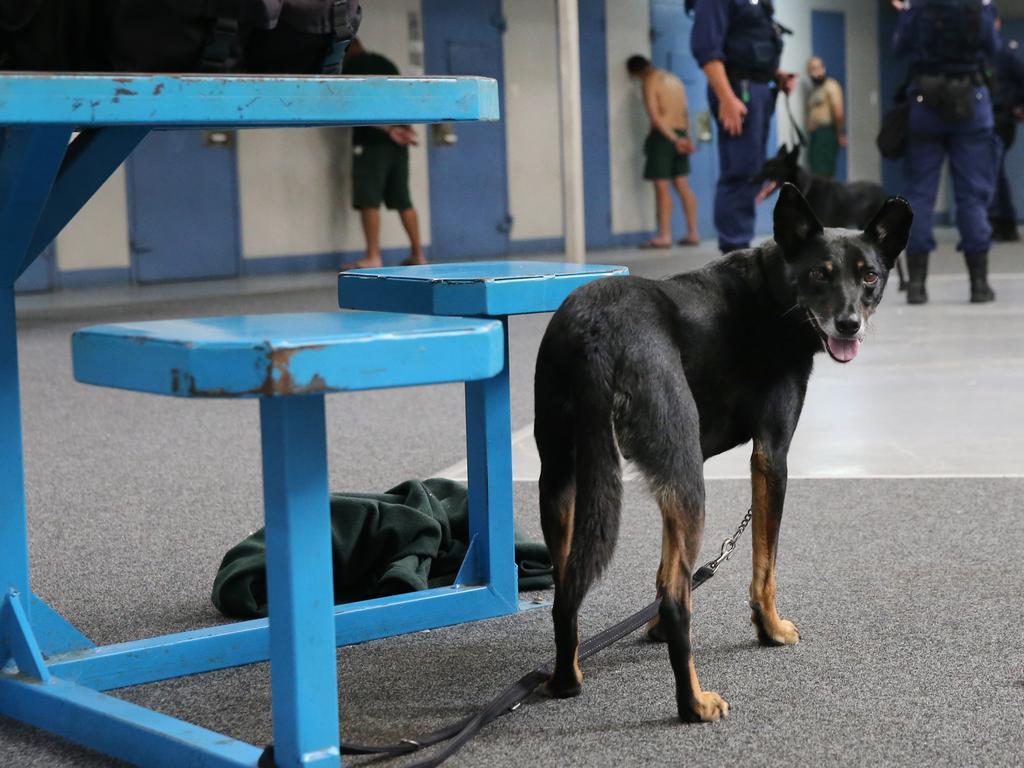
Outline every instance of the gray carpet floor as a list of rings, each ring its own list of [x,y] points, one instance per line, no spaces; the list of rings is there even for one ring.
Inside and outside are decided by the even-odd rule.
[[[1019,526],[1024,479],[799,480],[791,483],[780,556],[780,608],[803,632],[798,647],[765,650],[756,645],[745,602],[750,550],[747,541],[719,577],[695,596],[697,664],[703,686],[721,692],[734,707],[727,722],[685,727],[674,720],[673,687],[665,648],[630,638],[585,664],[585,693],[573,701],[538,700],[487,728],[451,765],[934,765],[1021,765],[1024,742],[1024,580],[1020,563],[1024,535]],[[73,329],[95,322],[194,315],[334,309],[334,288],[146,302],[123,307],[55,307],[23,313],[19,324],[33,589],[100,644],[219,623],[207,596],[223,552],[261,524],[257,407],[251,402],[191,402],[85,387],[71,380],[67,339]],[[355,740],[388,740],[446,724],[552,652],[550,617],[545,609],[509,617],[342,648],[338,654],[343,734]],[[380,490],[457,462],[465,453],[461,388],[445,386],[331,397],[328,401],[332,489]],[[265,664],[119,691],[124,698],[258,744],[270,739],[268,671]],[[657,512],[640,483],[629,483],[624,509],[625,522],[614,565],[583,606],[583,632],[590,634],[650,600],[660,541]],[[0,718],[0,766],[107,766],[113,761]],[[531,420],[532,363],[546,317],[513,320],[513,427]],[[748,502],[749,488],[743,481],[709,482],[706,554],[736,525]],[[538,536],[534,486],[517,484],[517,511],[524,526]],[[662,260],[635,263],[640,273],[667,273],[683,265]]]

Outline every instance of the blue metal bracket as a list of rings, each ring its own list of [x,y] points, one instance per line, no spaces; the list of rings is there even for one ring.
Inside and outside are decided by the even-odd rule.
[[[477,560],[478,560],[476,547],[477,535],[472,535],[463,560],[452,586],[457,588],[469,585],[478,585],[483,583],[483,578]]]
[[[0,287],[10,287],[21,272],[22,264],[51,191],[72,132],[66,127],[45,126],[33,128],[5,128],[0,155],[0,231],[3,235],[0,245]]]
[[[18,277],[22,274],[114,172],[149,132],[149,127],[127,127],[105,128],[82,131],[69,145],[54,186],[37,225],[31,242],[19,268]]]
[[[18,593],[12,590],[5,596],[3,605],[0,609],[0,631],[3,637],[3,645],[7,658],[0,657],[0,667],[12,658],[18,668],[18,674],[46,683],[50,681],[50,673],[45,664],[44,660]]]
[[[74,626],[36,595],[32,594],[30,599],[31,625],[42,652],[46,658],[70,652],[95,648],[95,644]]]

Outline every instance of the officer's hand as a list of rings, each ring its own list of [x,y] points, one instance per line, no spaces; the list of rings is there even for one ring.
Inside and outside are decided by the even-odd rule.
[[[893,8],[897,11],[902,11],[907,8],[907,4],[902,0],[891,0],[891,4]]]
[[[747,113],[747,107],[740,99],[733,95],[732,97],[722,101],[719,108],[719,121],[725,129],[728,134],[732,136],[738,136],[742,133],[743,127],[743,120]]]
[[[795,73],[780,71],[776,72],[776,80],[780,89],[788,95],[792,92],[796,84],[797,76]]]

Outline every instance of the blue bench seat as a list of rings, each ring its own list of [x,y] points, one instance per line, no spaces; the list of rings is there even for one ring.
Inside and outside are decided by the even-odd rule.
[[[575,288],[597,279],[628,275],[627,267],[594,264],[514,260],[439,264],[405,267],[366,268],[342,272],[339,277],[339,306],[352,309],[414,313],[439,316],[448,315],[499,317],[522,314],[554,312]]]
[[[95,326],[75,332],[72,339],[74,378],[83,383],[173,396],[226,398],[291,396],[485,379],[502,371],[504,356],[504,335],[499,321],[384,313],[332,312],[322,313],[199,318]]]

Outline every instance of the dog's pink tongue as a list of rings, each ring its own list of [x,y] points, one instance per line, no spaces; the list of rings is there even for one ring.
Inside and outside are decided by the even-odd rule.
[[[860,348],[861,342],[854,339],[840,339],[829,337],[827,343],[830,352],[835,359],[844,363],[851,361],[857,356]]]

